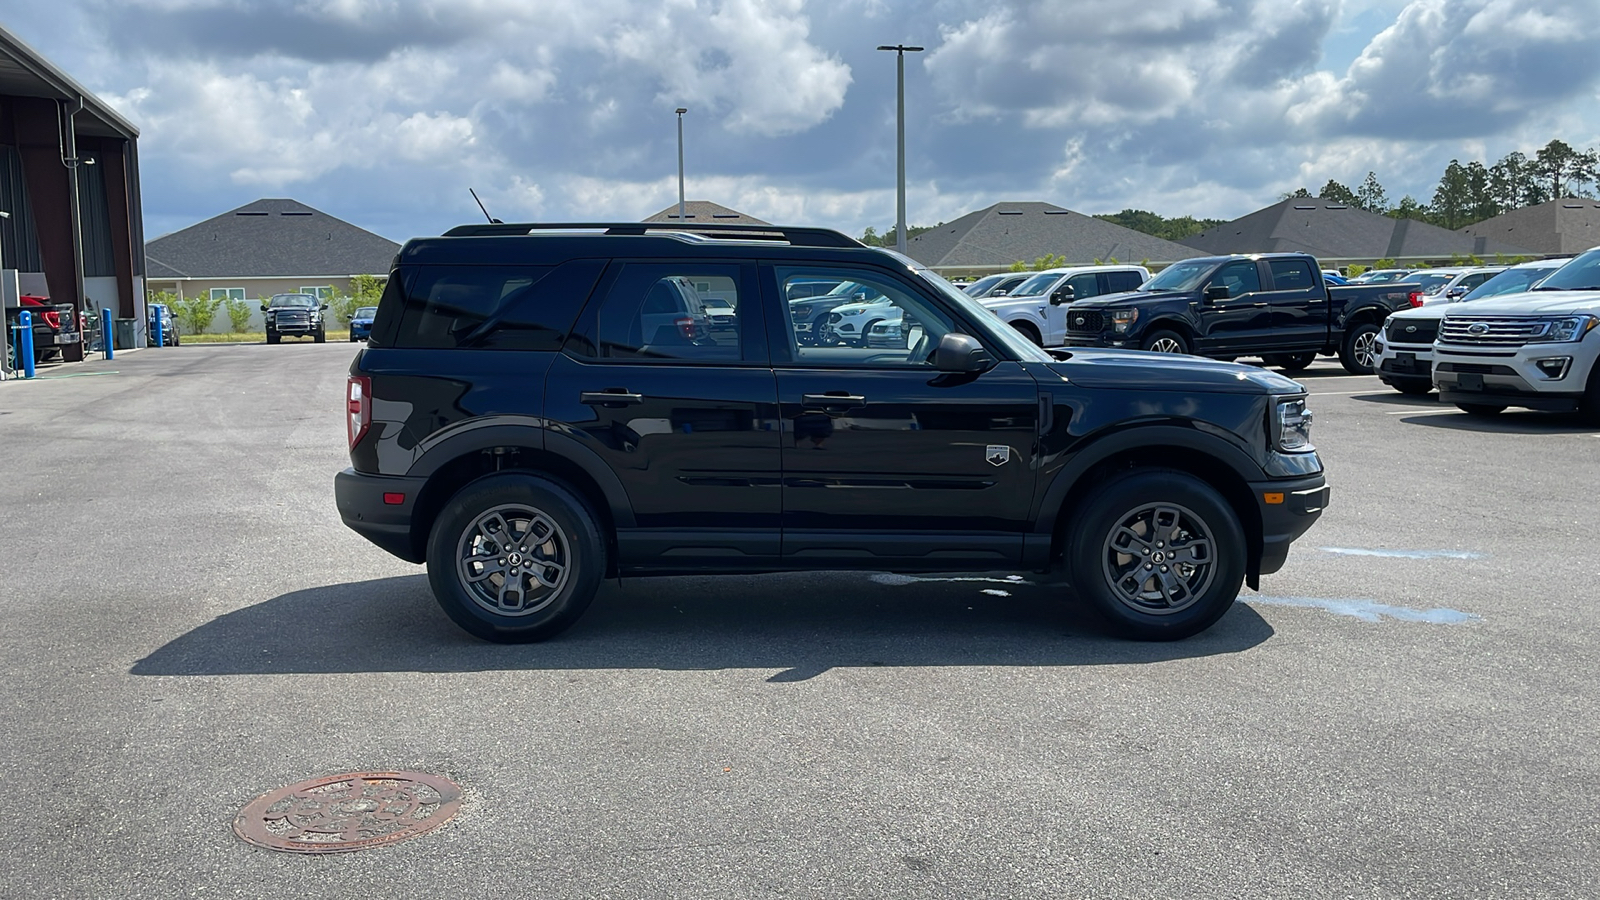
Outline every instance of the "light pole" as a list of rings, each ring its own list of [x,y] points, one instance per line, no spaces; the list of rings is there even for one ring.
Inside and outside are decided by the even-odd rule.
[[[686,219],[685,204],[684,169],[683,130],[683,115],[687,112],[686,108],[678,107],[675,111],[677,118],[678,160],[679,199],[678,210],[678,217],[681,223]]]
[[[897,250],[904,255],[906,251],[906,242],[905,155],[904,64],[904,53],[909,52],[922,52],[924,47],[900,45],[877,46],[879,51],[895,51],[897,56]]]

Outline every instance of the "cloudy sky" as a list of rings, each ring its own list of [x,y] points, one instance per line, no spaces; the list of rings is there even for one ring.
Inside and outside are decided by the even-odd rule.
[[[1333,177],[1353,185],[1373,169],[1396,202],[1404,192],[1426,199],[1450,158],[1493,160],[1513,149],[1531,151],[1557,136],[1580,148],[1600,144],[1600,17],[1589,0],[566,0],[0,0],[0,22],[139,126],[147,235],[164,234],[261,197],[291,197],[399,241],[481,217],[466,190],[474,186],[497,218],[513,220],[637,220],[677,202],[675,107],[684,105],[688,193],[776,222],[883,230],[894,223],[895,59],[875,46],[903,42],[928,48],[906,58],[909,220],[930,225],[1003,200],[1045,200],[1090,214],[1137,207],[1165,214],[1232,218]]]

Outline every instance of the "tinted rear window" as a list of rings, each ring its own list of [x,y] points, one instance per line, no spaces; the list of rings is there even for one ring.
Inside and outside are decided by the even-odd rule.
[[[603,268],[603,261],[577,260],[558,266],[418,266],[408,272],[399,324],[387,345],[402,348],[429,349],[482,349],[558,351]]]

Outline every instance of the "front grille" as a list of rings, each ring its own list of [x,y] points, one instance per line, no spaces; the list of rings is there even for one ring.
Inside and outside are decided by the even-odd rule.
[[[1067,316],[1067,326],[1069,331],[1090,334],[1097,334],[1104,328],[1104,318],[1102,312],[1090,310],[1074,310],[1068,309]]]
[[[1439,341],[1449,343],[1491,347],[1520,347],[1544,335],[1551,324],[1549,319],[1530,317],[1451,317],[1444,318],[1439,333]]]
[[[1386,327],[1386,338],[1391,343],[1414,344],[1432,344],[1437,336],[1439,328],[1439,320],[1429,319],[1415,319],[1389,318]]]

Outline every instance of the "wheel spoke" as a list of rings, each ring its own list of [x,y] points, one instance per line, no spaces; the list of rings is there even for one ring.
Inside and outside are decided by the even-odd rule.
[[[1193,539],[1173,549],[1171,553],[1171,559],[1176,563],[1186,563],[1197,566],[1210,562],[1212,558],[1210,542],[1203,539]]]
[[[533,563],[529,571],[540,584],[547,588],[554,588],[560,585],[566,570],[564,566],[550,561],[541,560]]]
[[[519,504],[507,504],[482,511],[461,534],[458,545],[456,568],[458,580],[474,603],[491,612],[506,616],[524,616],[534,614],[555,602],[571,576],[574,562],[567,543],[554,519],[539,509]]]
[[[1128,547],[1132,550],[1148,552],[1152,548],[1150,541],[1127,526],[1128,525],[1119,526],[1113,541],[1114,546]]]

